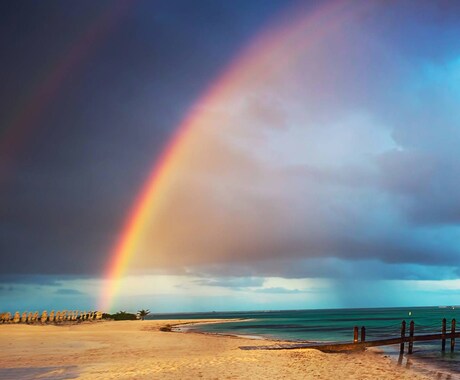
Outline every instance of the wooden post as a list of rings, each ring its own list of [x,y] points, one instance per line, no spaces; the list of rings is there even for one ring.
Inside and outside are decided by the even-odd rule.
[[[365,342],[365,330],[366,330],[364,326],[362,326],[361,329],[361,342]]]
[[[401,338],[403,339],[400,345],[400,354],[403,354],[404,352],[404,347],[405,343],[404,342],[406,326],[406,322],[407,321],[403,320],[401,326]]]
[[[452,319],[451,332],[451,352],[455,351],[454,350],[455,342],[455,337],[456,321],[455,319],[456,318]]]
[[[442,352],[445,352],[446,340],[446,318],[443,318],[442,323]]]
[[[413,352],[413,346],[414,328],[414,323],[412,320],[410,323],[409,340],[408,350],[408,354],[412,354]]]
[[[354,329],[354,334],[353,343],[357,343],[358,341],[358,326],[355,326]]]

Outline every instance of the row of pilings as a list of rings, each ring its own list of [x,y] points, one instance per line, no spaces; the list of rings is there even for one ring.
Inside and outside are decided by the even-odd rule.
[[[359,342],[359,327],[355,325],[353,332],[353,344],[363,347],[380,346],[400,343],[400,354],[402,355],[404,352],[405,343],[408,343],[408,354],[413,354],[413,346],[415,341],[426,341],[441,340],[441,348],[442,352],[446,352],[446,340],[450,339],[450,351],[454,352],[456,340],[459,336],[459,334],[456,330],[456,319],[451,319],[451,324],[450,331],[447,331],[447,321],[445,317],[442,321],[441,329],[441,333],[434,333],[418,335],[415,335],[415,322],[411,321],[409,325],[409,336],[406,335],[406,322],[404,319],[401,324],[401,333],[400,338],[390,338],[375,340],[368,342],[366,340],[366,330],[365,326],[361,326],[361,337]]]
[[[9,312],[0,313],[0,323],[25,323],[29,324],[38,323],[54,323],[75,322],[99,320],[102,320],[102,311],[93,311],[89,312],[85,311],[67,311],[69,310],[56,311],[52,310],[49,314],[45,309],[40,315],[38,311],[32,312],[24,311],[22,314],[18,311],[13,314]]]

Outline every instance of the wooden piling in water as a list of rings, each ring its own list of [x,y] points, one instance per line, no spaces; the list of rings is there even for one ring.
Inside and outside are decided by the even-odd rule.
[[[400,344],[400,355],[401,359],[404,353],[405,342],[408,342],[408,354],[413,354],[413,348],[414,342],[441,340],[442,344],[442,349],[444,352],[446,339],[450,337],[451,341],[451,350],[453,353],[455,346],[455,338],[460,338],[460,332],[456,332],[456,320],[452,319],[451,331],[447,334],[446,330],[446,319],[442,319],[442,333],[415,335],[415,325],[414,321],[410,321],[409,332],[409,336],[406,335],[406,322],[404,319],[401,324],[401,335],[398,337],[366,341],[366,330],[365,326],[361,326],[361,338],[359,342],[359,327],[354,325],[353,334],[353,342],[341,343],[342,342],[330,343],[320,343],[316,344],[306,343],[284,344],[278,344],[270,346],[242,346],[241,349],[263,349],[272,350],[299,349],[303,348],[316,349],[326,352],[341,352],[362,350],[368,347],[374,347]]]
[[[412,354],[413,352],[414,333],[414,321],[411,321],[410,323],[409,336],[408,353],[408,354]]]
[[[404,352],[404,348],[405,342],[404,344],[405,334],[406,326],[406,322],[404,319],[401,324],[401,338],[402,340],[400,344],[400,354],[403,354]]]
[[[446,340],[446,318],[443,318],[442,323],[442,352],[445,352]]]
[[[456,332],[456,319],[452,320],[451,332],[446,333],[446,320],[443,318],[442,333],[415,335],[415,325],[413,321],[410,321],[409,336],[406,335],[406,322],[404,319],[401,324],[401,336],[398,337],[366,341],[366,331],[365,326],[361,326],[361,340],[359,343],[359,327],[355,325],[354,330],[353,342],[348,343],[335,342],[337,343],[320,343],[316,344],[306,343],[284,344],[278,344],[270,346],[244,346],[239,348],[244,349],[262,349],[273,350],[296,349],[306,348],[311,349],[317,349],[326,352],[341,352],[362,350],[368,347],[374,347],[400,344],[400,355],[404,354],[405,341],[409,343],[408,348],[408,354],[413,354],[413,342],[419,342],[441,340],[443,344],[442,348],[445,349],[445,340],[450,337],[451,341],[451,349],[453,352],[455,345],[455,338],[460,338],[460,332]]]
[[[357,343],[358,341],[358,326],[355,326],[354,328],[354,332],[353,343]]]

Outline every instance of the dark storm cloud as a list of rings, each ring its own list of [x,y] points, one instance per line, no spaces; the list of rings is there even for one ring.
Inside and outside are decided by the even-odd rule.
[[[172,189],[158,230],[150,235],[151,245],[165,250],[148,258],[137,267],[148,269],[190,268],[188,273],[217,274],[232,278],[203,278],[196,281],[201,285],[240,288],[262,285],[257,276],[344,278],[440,279],[455,278],[459,256],[457,229],[460,221],[459,90],[458,81],[460,48],[459,31],[460,9],[452,2],[421,2],[415,14],[412,1],[379,6],[378,11],[357,20],[309,54],[284,73],[285,87],[267,79],[262,92],[249,94],[235,120],[231,106],[215,116],[219,126],[232,123],[245,131],[240,135],[210,137],[198,170],[185,173],[181,189]],[[63,82],[58,93],[13,157],[7,157],[0,165],[8,166],[8,176],[0,179],[0,248],[2,263],[0,281],[52,285],[61,284],[52,274],[97,275],[104,270],[130,207],[158,155],[194,101],[268,19],[286,6],[285,2],[172,1],[146,2],[135,2],[103,42]],[[36,86],[82,32],[111,2],[60,3],[43,1],[38,3],[13,2],[1,4],[0,42],[6,56],[0,75],[5,84],[0,90],[2,131],[20,111]],[[272,143],[269,158],[256,156],[271,135]],[[300,126],[308,126],[306,134],[279,141]],[[309,117],[294,119],[298,110],[290,106],[295,103]],[[279,157],[292,151],[292,161],[285,165]],[[311,154],[307,163],[294,160],[306,152]],[[239,137],[249,150],[234,143]],[[305,141],[299,150],[294,142]]]
[[[412,222],[423,225],[447,225],[456,226],[460,221],[460,202],[457,195],[460,191],[460,169],[456,163],[459,158],[455,156],[445,157],[444,152],[409,150],[404,152],[398,151],[389,152],[379,159],[379,165],[381,169],[381,178],[383,186],[390,192],[398,196],[401,207]]]
[[[63,282],[70,281],[83,280],[91,278],[87,275],[70,275],[66,274],[62,275],[31,274],[0,274],[0,283],[14,283],[27,285],[48,286],[61,286]]]
[[[331,258],[298,259],[293,266],[293,260],[287,259],[275,259],[258,262],[253,265],[241,264],[214,265],[195,267],[192,273],[205,278],[199,280],[199,284],[206,285],[215,283],[219,286],[240,288],[261,286],[256,280],[263,279],[253,276],[274,277],[280,277],[292,279],[305,278],[325,279],[333,278],[339,281],[356,278],[367,280],[382,280],[386,279],[397,280],[449,280],[458,278],[459,267],[455,265],[437,266],[428,266],[417,264],[385,263],[373,259],[367,260],[355,260]]]
[[[0,249],[2,260],[1,273],[79,274],[99,274],[105,266],[127,213],[153,164],[176,127],[196,98],[223,69],[242,44],[285,4],[278,0],[240,7],[246,2],[206,1],[195,4],[185,1],[133,1],[111,31],[64,79],[51,103],[47,104],[10,157],[1,156],[0,166],[9,170],[0,179]],[[116,4],[110,1],[95,2],[87,1],[69,4],[47,1],[38,2],[2,2],[0,43],[3,53],[0,96],[2,106],[0,139],[10,132],[8,128],[27,106],[38,84],[45,83],[54,68],[93,23]]]
[[[264,281],[262,278],[240,277],[224,277],[220,278],[203,278],[195,280],[193,282],[199,285],[207,286],[228,287],[236,289],[240,288],[241,289],[251,287],[259,287],[263,285]]]

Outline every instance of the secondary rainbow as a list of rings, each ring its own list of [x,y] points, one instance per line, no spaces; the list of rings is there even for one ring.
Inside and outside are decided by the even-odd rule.
[[[187,143],[201,123],[201,106],[222,102],[229,93],[235,91],[248,80],[262,81],[269,76],[272,71],[281,69],[294,59],[312,44],[320,40],[325,34],[342,26],[354,17],[367,9],[362,2],[358,8],[356,3],[345,1],[336,1],[327,3],[314,11],[307,11],[297,8],[291,9],[281,16],[281,23],[278,19],[275,27],[271,26],[258,35],[252,42],[230,65],[192,109],[182,123],[155,165],[132,207],[123,229],[113,249],[112,257],[107,268],[105,277],[107,285],[103,290],[98,306],[100,310],[109,311],[120,287],[120,283],[129,265],[130,260],[135,253],[139,242],[151,217],[156,214],[168,189],[168,182],[180,164],[183,150]],[[282,59],[274,63],[270,58],[273,51],[279,51]],[[267,59],[271,63],[269,72],[262,70]],[[307,39],[295,37],[308,35]]]
[[[111,4],[92,20],[66,52],[60,56],[54,65],[43,73],[40,81],[32,87],[29,96],[20,108],[20,112],[15,113],[6,124],[4,129],[0,134],[0,158],[8,163],[12,160],[17,153],[33,134],[33,129],[37,127],[43,113],[55,100],[68,77],[78,71],[79,66],[83,63],[120,23],[132,4],[129,0],[117,0]],[[8,166],[3,166],[0,170],[0,182],[7,173]]]

